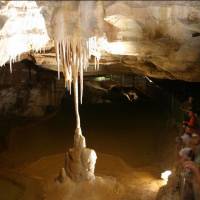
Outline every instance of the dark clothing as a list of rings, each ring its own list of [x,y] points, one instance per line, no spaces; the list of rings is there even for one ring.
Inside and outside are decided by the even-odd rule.
[[[198,107],[196,101],[194,100],[191,102],[187,100],[188,101],[183,102],[183,103],[180,108],[181,110],[185,112],[192,111],[195,113],[198,113]]]

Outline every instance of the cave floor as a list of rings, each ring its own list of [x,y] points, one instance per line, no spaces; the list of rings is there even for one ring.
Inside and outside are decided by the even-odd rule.
[[[107,199],[112,200],[116,199],[125,200],[148,200],[155,199],[156,192],[163,183],[160,179],[160,174],[164,169],[161,162],[162,155],[161,146],[165,147],[166,143],[166,123],[163,109],[151,103],[138,103],[134,105],[129,104],[125,105],[85,105],[81,107],[80,111],[82,122],[82,127],[83,133],[86,138],[87,146],[94,149],[97,153],[96,175],[100,177],[113,177],[124,189],[119,192],[114,192],[112,196],[109,196],[111,192],[107,191],[107,196],[100,196],[97,198],[88,198],[83,195],[82,199]],[[0,154],[0,165],[1,169],[0,176],[0,200],[12,200],[16,199],[25,200],[45,199],[46,190],[44,187],[52,184],[60,169],[64,164],[64,152],[72,146],[75,121],[71,106],[67,106],[51,117],[33,123],[13,128],[10,133],[8,149]],[[78,199],[77,193],[83,194],[83,190],[75,191],[75,196],[71,194],[69,199],[73,200]],[[46,199],[55,199],[51,194],[51,198],[46,197]],[[105,193],[104,188],[99,194]],[[113,192],[116,188],[109,189]],[[160,141],[165,141],[161,145]]]

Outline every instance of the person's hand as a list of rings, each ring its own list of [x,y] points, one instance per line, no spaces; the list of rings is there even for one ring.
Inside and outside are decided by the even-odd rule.
[[[190,169],[193,173],[197,175],[198,174],[200,174],[198,166],[192,161],[186,161],[184,164],[184,168],[186,169]]]
[[[189,170],[193,173],[194,177],[194,181],[195,179],[198,183],[199,185],[200,183],[200,174],[199,167],[192,161],[185,161],[183,165],[185,169]]]

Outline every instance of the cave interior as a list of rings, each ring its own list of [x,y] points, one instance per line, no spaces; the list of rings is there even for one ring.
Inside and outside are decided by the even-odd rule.
[[[184,118],[185,111],[181,109],[181,105],[191,96],[194,100],[196,109],[195,113],[198,119],[200,111],[200,2],[196,1],[0,1],[0,200],[76,200],[80,199],[87,200],[183,200],[180,191],[176,186],[177,152],[176,139],[180,134],[180,127]],[[172,171],[172,180],[168,182],[161,177],[161,172]]]

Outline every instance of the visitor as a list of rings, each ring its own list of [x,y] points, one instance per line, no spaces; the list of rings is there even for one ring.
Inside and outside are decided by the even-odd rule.
[[[182,163],[186,161],[193,161],[195,157],[193,149],[190,147],[185,147],[183,148],[179,151],[180,161]]]
[[[185,162],[192,161],[194,160],[194,153],[191,147],[185,147],[179,151],[180,160],[179,161],[180,165],[177,166],[178,171],[180,179],[180,199],[185,200],[196,200],[195,197],[193,189],[192,177],[191,177],[192,175],[189,169],[186,169],[184,166]]]
[[[190,147],[183,148],[179,153],[179,154],[181,157],[181,162],[180,162],[183,168],[181,174],[183,182],[182,181],[183,186],[181,194],[181,197],[186,200],[189,199],[196,200],[200,200],[200,175],[197,174],[200,173],[199,169],[200,163],[200,137],[197,135],[192,135],[190,139],[189,145],[188,146]],[[196,177],[197,175],[197,179],[196,181]]]
[[[184,146],[189,147],[192,139],[192,135],[187,132],[185,132],[181,137],[182,142]]]
[[[198,127],[198,122],[196,114],[191,110],[188,112],[188,119],[184,121],[183,120],[183,125],[186,126],[187,126],[193,130],[195,131]]]
[[[186,169],[190,174],[191,172],[191,177],[193,185],[193,190],[195,198],[195,200],[199,200],[200,198],[200,170],[199,165],[192,161],[186,161],[184,164],[185,171]]]
[[[189,96],[187,100],[181,105],[180,109],[185,112],[188,113],[186,112],[190,112],[189,111],[194,109],[194,100],[192,96]]]
[[[197,134],[194,138],[193,136],[192,142],[193,140],[193,147],[192,147],[195,154],[195,157],[194,162],[200,166],[200,138]]]
[[[191,129],[187,126],[184,125],[183,130],[183,134],[180,136],[176,137],[176,147],[177,151],[181,151],[179,150],[184,147],[189,147],[192,137],[192,133]]]
[[[194,102],[192,97],[189,97],[187,103],[186,101],[182,107],[182,111],[183,109],[185,116],[184,114],[183,128],[181,131],[181,136],[177,137],[177,141],[179,149],[177,149],[179,161],[177,166],[177,170],[179,170],[181,179],[180,180],[180,185],[182,185],[181,191],[180,195],[181,199],[188,200],[200,200],[200,133],[198,123],[197,114],[195,113]]]

